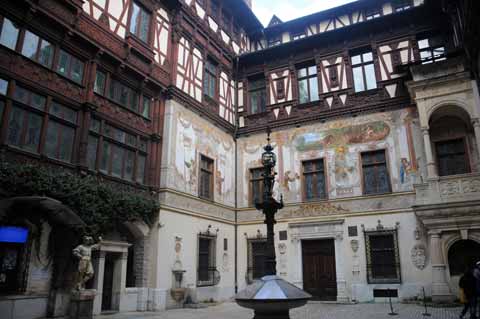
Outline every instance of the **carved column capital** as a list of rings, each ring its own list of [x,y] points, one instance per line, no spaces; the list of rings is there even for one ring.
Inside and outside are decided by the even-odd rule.
[[[472,117],[471,122],[475,129],[476,128],[480,128],[480,119],[478,118],[473,118]]]
[[[429,135],[429,127],[422,127],[421,130],[424,136],[425,135]]]

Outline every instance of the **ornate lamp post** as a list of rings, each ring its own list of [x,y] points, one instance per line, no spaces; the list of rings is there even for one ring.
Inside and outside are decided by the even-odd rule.
[[[267,144],[262,155],[262,164],[264,168],[263,179],[263,183],[264,187],[262,201],[254,203],[257,210],[261,210],[265,216],[265,223],[267,226],[267,241],[266,245],[265,276],[259,280],[248,286],[242,291],[237,294],[236,301],[240,306],[253,309],[255,313],[254,319],[289,319],[289,309],[303,306],[312,296],[292,284],[285,281],[276,275],[276,261],[274,239],[274,233],[275,215],[279,209],[284,207],[282,198],[279,202],[272,197],[275,175],[274,168],[276,164],[276,156],[270,143],[270,130],[268,127],[267,132]]]

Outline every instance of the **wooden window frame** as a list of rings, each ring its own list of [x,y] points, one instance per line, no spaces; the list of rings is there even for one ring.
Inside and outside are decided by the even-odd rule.
[[[78,142],[78,138],[81,120],[81,112],[73,107],[68,106],[61,102],[52,100],[52,98],[46,95],[38,93],[28,87],[17,84],[12,96],[13,102],[10,107],[6,102],[5,107],[3,116],[8,113],[5,110],[8,108],[9,117],[13,107],[20,108],[24,113],[22,121],[22,126],[20,134],[20,145],[16,145],[8,144],[13,148],[21,150],[30,153],[42,155],[52,160],[64,163],[74,164],[76,160],[77,151],[75,146]],[[45,145],[47,141],[47,134],[50,122],[54,122],[63,126],[69,127],[73,129],[73,142],[71,146],[70,160],[62,160],[59,156],[62,146],[61,142],[57,144],[55,152],[57,156],[52,157],[47,154]],[[34,114],[41,117],[41,125],[39,135],[39,142],[35,151],[24,148],[29,122],[28,119],[29,114]],[[51,109],[54,103],[69,109],[75,113],[76,117],[73,122],[63,118],[51,112]],[[27,91],[28,95],[26,102],[15,99],[15,92],[19,87]],[[42,110],[32,104],[33,94],[41,96],[45,99]],[[5,118],[6,126],[5,143],[8,143],[8,130],[10,118]],[[57,142],[61,138],[63,131],[59,130],[57,133]]]
[[[215,162],[213,159],[202,154],[200,154],[199,161],[200,165],[199,166],[199,176],[198,181],[199,179],[198,192],[198,196],[203,199],[211,201],[215,200],[214,199],[214,178]],[[204,196],[204,193],[202,183],[202,178],[203,174],[207,174],[209,177],[209,188],[208,192],[209,196]],[[204,162],[204,160],[207,165],[207,168],[202,167],[202,163]],[[208,167],[211,167],[211,170],[208,169]]]
[[[373,196],[378,195],[389,194],[393,192],[390,173],[390,168],[387,149],[377,149],[375,150],[369,150],[360,152],[360,157],[359,155],[360,161],[361,172],[362,190],[362,194],[365,196]],[[374,162],[376,163],[364,164],[363,161],[363,154],[372,153],[378,153],[380,152],[384,152],[385,160],[385,162],[384,160],[387,175],[389,190],[388,192],[380,193],[367,193],[366,190],[364,170],[365,165],[366,166],[374,166],[379,165],[382,163]]]
[[[249,79],[248,82],[248,103],[250,114],[259,114],[267,111],[267,99],[268,98],[267,93],[267,85],[265,77],[261,77],[263,78],[253,79]],[[256,112],[253,112],[252,107],[252,103],[251,99],[253,93],[257,93],[262,92],[262,90],[265,97],[265,105],[261,105],[260,102],[257,106],[258,108]],[[263,85],[253,88],[252,89],[251,83],[258,83],[262,82],[264,84]]]
[[[381,8],[370,8],[366,10],[365,11],[364,16],[365,14],[365,20],[372,20],[378,18],[380,18],[382,15]]]
[[[353,84],[353,89],[355,93],[359,93],[368,91],[378,89],[378,80],[376,72],[375,60],[373,50],[369,49],[370,50],[363,50],[350,55],[350,60]],[[363,90],[356,90],[354,71],[357,68],[361,68],[362,75],[363,81]],[[373,74],[375,78],[375,88],[368,88],[367,76],[366,67],[373,64]],[[369,53],[372,55],[372,60],[365,62],[364,59],[364,54],[366,54]],[[353,58],[357,56],[361,57],[360,58],[360,63],[353,64]]]
[[[419,58],[422,64],[427,64],[434,63],[446,60],[446,48],[444,43],[440,44],[434,45],[433,46],[430,44],[435,37],[431,36],[420,36],[422,37],[418,37],[417,42]],[[420,48],[420,42],[425,41],[429,42],[427,47]],[[430,56],[427,58],[422,58],[422,54],[423,52],[427,52]],[[443,52],[443,54],[435,54],[435,50],[439,50],[440,48]]]
[[[261,185],[259,187],[261,192],[260,199],[264,198],[263,197],[263,186],[264,188],[263,181],[264,180],[263,176],[257,178],[253,178],[253,171],[262,171],[262,175],[265,168],[261,167],[255,167],[249,169],[249,205],[252,207],[256,206],[255,205],[253,193],[253,183],[257,182]]]
[[[148,45],[150,44],[152,25],[152,21],[154,16],[150,10],[149,10],[138,1],[131,1],[128,30],[129,34],[134,36],[135,38]],[[145,12],[149,16],[148,23],[148,27],[146,39],[143,39],[140,35],[143,16],[142,13]],[[139,19],[138,24],[132,19],[135,6],[139,8]],[[135,29],[132,31],[132,27]]]
[[[108,88],[108,98],[117,104],[139,115],[140,99],[141,94],[136,90],[125,84],[121,81],[114,78],[110,77],[107,90]],[[117,90],[121,91],[122,87],[128,91],[127,96],[127,104],[122,104],[120,100],[120,94],[117,98],[116,94],[119,93]],[[132,95],[136,95],[136,106],[130,104],[133,100]],[[112,98],[112,85],[114,93]]]
[[[58,52],[56,61],[55,70],[58,74],[72,81],[77,84],[82,85],[85,79],[86,63],[81,60],[74,55],[65,50],[61,48],[60,48]],[[74,80],[72,74],[73,66],[76,61],[82,65],[82,70],[81,79],[78,81]],[[60,65],[60,57],[63,51],[68,57],[68,61],[65,74],[61,73],[59,69]]]
[[[392,8],[394,12],[400,12],[411,9],[413,8],[413,4],[411,0],[395,0],[393,1],[392,2]]]
[[[23,32],[22,41],[20,50],[20,54],[24,57],[42,65],[47,68],[51,69],[53,65],[56,49],[55,45],[54,45],[49,41],[38,35],[38,34],[27,29],[26,28]],[[25,41],[27,32],[32,34],[38,38],[37,48],[35,50],[35,54],[33,58],[24,55],[23,50],[26,42]],[[50,60],[48,65],[44,64],[40,62],[40,58],[42,43],[45,43],[44,42],[48,43],[52,48],[52,50]]]
[[[204,68],[203,89],[203,96],[209,99],[216,101],[218,100],[218,75],[219,71],[218,68],[219,66],[212,59],[208,58],[206,59],[205,60]],[[213,96],[210,95],[210,88],[211,90],[210,84],[211,84],[209,80],[213,79],[212,78],[214,79],[213,94]],[[215,72],[208,67],[210,66],[215,69]]]
[[[2,15],[0,15],[0,35],[1,35],[3,31],[4,23],[5,19],[9,20],[15,27],[17,30],[17,34],[14,48],[11,48],[1,44],[0,45],[10,50],[14,50],[15,52],[19,48],[22,36],[23,29],[17,26],[15,26],[15,22],[13,20],[6,17]]]
[[[89,166],[89,170],[97,171],[107,176],[120,179],[127,182],[139,184],[147,184],[148,156],[148,138],[128,131],[118,127],[103,119],[92,117],[90,123],[95,120],[100,122],[99,131],[94,131],[90,126],[88,129],[89,135],[97,139],[97,146],[95,154],[95,166],[92,170]],[[125,165],[127,156],[124,154],[122,158],[122,162],[121,177],[115,176],[112,173],[112,164],[113,160],[112,149],[110,145],[110,154],[108,154],[106,171],[100,167],[103,158],[104,142],[114,145],[124,150],[132,151],[134,154],[133,171],[131,179],[124,178],[126,166]],[[135,136],[135,145],[134,146],[126,142],[121,142],[107,135],[106,130],[107,125],[115,129],[122,131],[126,135]],[[145,162],[143,176],[138,175],[140,156],[145,156]],[[142,142],[146,142],[145,149],[141,149]],[[87,163],[88,161],[88,150],[87,152]],[[140,177],[143,181],[139,181]]]
[[[462,137],[448,138],[436,140],[433,143],[436,163],[438,174],[441,177],[453,176],[457,175],[468,174],[472,172],[471,167],[468,140],[467,135]],[[439,156],[437,146],[437,144],[442,143],[450,142],[457,140],[461,140],[463,144],[464,148],[465,166],[465,173],[451,174],[447,174],[445,175],[441,174],[440,169],[439,162]],[[460,153],[455,153],[458,154]]]
[[[320,87],[318,73],[318,67],[316,63],[312,63],[314,64],[307,64],[300,66],[296,68],[297,81],[298,99],[298,103],[301,104],[305,104],[319,101],[320,97]],[[306,80],[307,85],[308,101],[302,102],[300,100],[300,82]],[[317,99],[312,101],[311,96],[312,91],[311,93],[310,81],[312,78],[316,78],[317,90]],[[306,71],[306,75],[304,76],[299,76],[299,71],[305,69]],[[311,67],[315,67],[316,73],[314,74],[310,74],[309,70]]]
[[[326,171],[327,171],[326,162],[325,158],[319,158],[306,160],[301,161],[301,165],[302,174],[301,181],[302,185],[301,190],[302,188],[302,197],[303,201],[317,201],[328,200],[328,181]],[[306,175],[314,175],[314,180],[313,185],[315,196],[313,198],[307,199],[307,195],[306,191],[307,187],[306,182]],[[321,171],[324,176],[324,191],[325,197],[319,197],[316,189],[317,185],[316,181],[318,181],[316,177]],[[305,172],[305,163],[316,163],[321,161],[323,165],[323,170],[319,170],[317,169],[310,172]]]

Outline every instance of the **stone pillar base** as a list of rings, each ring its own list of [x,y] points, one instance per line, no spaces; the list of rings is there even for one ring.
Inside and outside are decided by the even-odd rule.
[[[70,319],[93,319],[93,304],[97,290],[91,289],[90,290],[74,291],[71,293],[70,306],[68,317]]]

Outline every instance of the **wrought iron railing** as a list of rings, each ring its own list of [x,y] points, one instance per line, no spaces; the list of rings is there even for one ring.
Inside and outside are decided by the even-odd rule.
[[[219,271],[214,267],[208,267],[204,268],[198,268],[197,273],[197,287],[213,286],[217,285],[220,281],[221,277]]]

